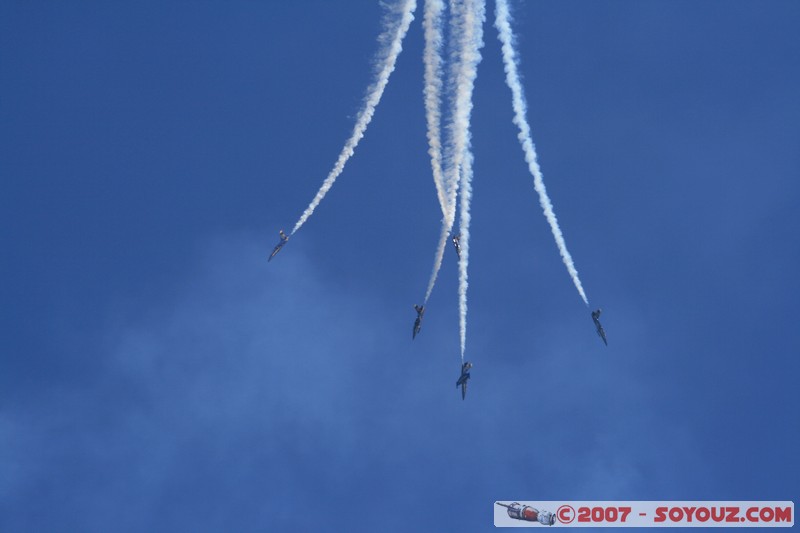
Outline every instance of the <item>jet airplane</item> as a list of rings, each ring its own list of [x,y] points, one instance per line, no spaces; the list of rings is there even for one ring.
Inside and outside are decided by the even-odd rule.
[[[600,314],[601,316],[602,309],[598,308],[597,310],[592,312],[592,318],[596,327],[598,335],[601,337],[605,345],[607,346],[607,341],[605,332],[599,320]]]
[[[472,363],[468,361],[462,364],[461,375],[456,383],[457,387],[461,386],[462,400],[465,399],[466,392],[467,388],[467,381],[471,378],[469,371],[472,366]]]
[[[268,262],[277,254],[288,241],[289,237],[285,234],[283,230],[280,230],[279,233],[280,237],[280,241],[275,247],[268,260]]]
[[[414,307],[417,313],[417,316],[414,324],[412,336],[412,341],[419,332],[421,328],[421,323],[424,313],[424,305],[420,306],[415,304]]]
[[[461,256],[460,235],[460,233],[453,236],[452,239],[457,255],[460,260]]]

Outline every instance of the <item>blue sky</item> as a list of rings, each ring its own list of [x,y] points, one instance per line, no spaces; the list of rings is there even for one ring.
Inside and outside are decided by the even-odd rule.
[[[512,2],[531,127],[550,196],[591,304],[601,308],[610,346],[604,347],[557,254],[518,144],[495,29],[487,22],[471,117],[475,162],[467,356],[475,365],[466,402],[454,388],[459,362],[455,256],[450,248],[419,337],[412,343],[413,306],[424,294],[441,218],[430,173],[423,108],[421,5],[368,133],[325,202],[272,263],[265,263],[280,228],[290,229],[329,171],[349,133],[371,75],[382,11],[378,2],[4,3],[0,6],[0,317],[0,530],[472,531],[492,528],[494,500],[621,499],[796,500],[800,488],[797,296],[800,151],[800,4],[787,1]]]

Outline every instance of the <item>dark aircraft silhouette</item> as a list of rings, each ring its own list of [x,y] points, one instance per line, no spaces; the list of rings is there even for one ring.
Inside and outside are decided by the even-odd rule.
[[[460,259],[461,255],[460,238],[460,234],[461,233],[457,234],[452,237],[452,241],[459,259]]]
[[[466,392],[467,388],[467,382],[470,378],[470,374],[469,371],[473,364],[469,362],[462,363],[461,374],[456,384],[457,386],[461,386],[462,400],[465,399]]]
[[[288,241],[289,237],[281,230],[279,232],[280,237],[280,241],[275,247],[268,260],[268,262],[277,254]]]
[[[600,314],[601,316],[602,309],[598,308],[597,310],[592,312],[592,318],[595,324],[598,334],[602,339],[605,345],[607,346],[607,341],[605,332],[599,320]]]
[[[421,328],[421,323],[424,313],[424,305],[420,306],[415,304],[414,307],[416,311],[418,316],[417,316],[414,324],[412,336],[412,341],[419,332]]]

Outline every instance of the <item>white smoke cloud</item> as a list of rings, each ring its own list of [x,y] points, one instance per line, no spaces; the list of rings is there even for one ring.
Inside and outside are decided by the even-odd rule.
[[[441,122],[442,89],[443,85],[442,74],[442,62],[441,51],[443,43],[442,20],[445,5],[442,0],[426,0],[423,23],[425,40],[424,59],[424,97],[426,113],[427,131],[433,178],[443,216],[447,216],[447,198],[442,167]]]
[[[539,196],[541,206],[554,237],[562,259],[584,303],[588,306],[588,300],[583,288],[572,258],[567,248],[566,244],[544,184],[535,149],[531,136],[530,127],[527,121],[527,106],[522,89],[517,67],[518,56],[514,48],[515,39],[511,26],[511,17],[507,0],[497,0],[495,26],[498,31],[498,37],[502,44],[502,53],[507,84],[512,92],[512,101],[514,113],[514,123],[519,129],[518,138],[521,144],[530,171],[534,179],[534,186]]]
[[[391,75],[395,68],[396,61],[402,49],[402,42],[414,18],[413,14],[416,7],[416,0],[406,0],[395,7],[386,20],[386,28],[379,38],[379,42],[385,43],[384,48],[379,52],[378,71],[375,82],[369,88],[362,108],[359,113],[351,136],[345,144],[333,168],[324,181],[321,187],[292,230],[292,235],[298,231],[313,213],[344,169],[346,163],[354,153],[356,147],[364,135]],[[390,16],[397,13],[399,17]]]

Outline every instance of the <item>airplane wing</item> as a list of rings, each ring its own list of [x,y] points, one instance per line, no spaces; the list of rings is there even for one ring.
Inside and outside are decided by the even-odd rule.
[[[607,346],[607,342],[606,335],[604,329],[601,324],[597,320],[596,323],[596,328],[598,336],[600,336],[606,346]]]
[[[592,312],[592,318],[595,325],[598,334],[601,338],[607,347],[607,341],[605,332],[603,327],[599,320],[601,310],[599,309]]]
[[[284,243],[281,243],[275,247],[268,260],[268,262],[281,250]]]
[[[289,237],[284,234],[283,230],[279,231],[280,237],[280,241],[275,247],[269,258],[268,257],[268,262],[277,254],[288,241]]]

